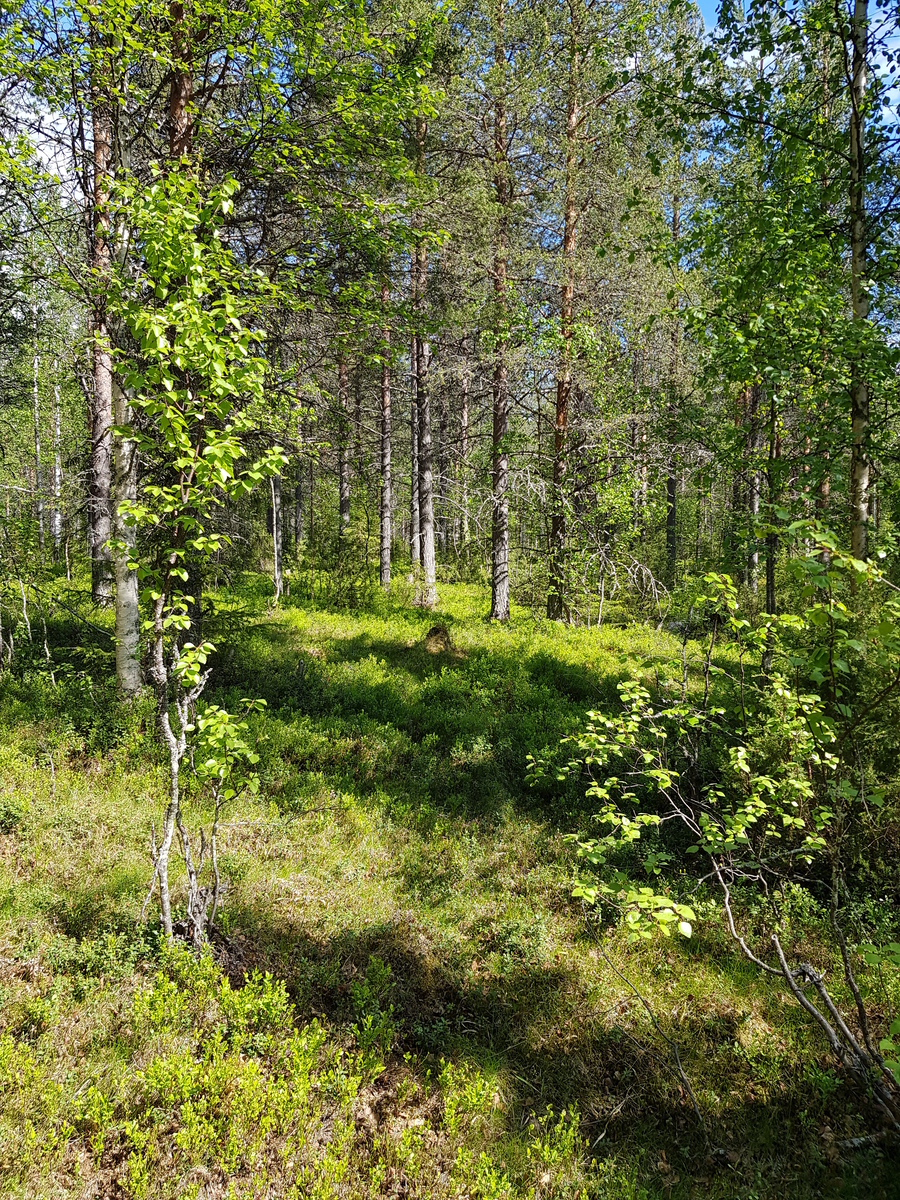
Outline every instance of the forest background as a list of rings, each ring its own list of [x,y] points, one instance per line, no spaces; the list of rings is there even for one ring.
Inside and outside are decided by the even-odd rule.
[[[900,1100],[900,934],[897,923],[900,659],[898,528],[898,12],[889,5],[792,0],[706,6],[578,0],[362,3],[351,0],[156,0],[5,4],[0,25],[0,906],[0,1166],[5,1194],[27,1196],[895,1196]]]

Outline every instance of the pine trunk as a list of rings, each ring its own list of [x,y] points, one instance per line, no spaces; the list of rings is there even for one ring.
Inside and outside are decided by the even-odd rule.
[[[420,526],[419,467],[419,425],[417,400],[418,386],[418,338],[413,334],[410,346],[410,432],[411,446],[410,453],[411,471],[410,494],[410,554],[411,562],[414,567],[419,565],[421,560]],[[415,291],[415,259],[413,259],[414,293]]]
[[[92,48],[95,54],[91,84],[91,106],[93,145],[93,171],[91,268],[95,283],[92,295],[90,315],[92,340],[91,455],[89,514],[92,569],[92,595],[96,604],[108,605],[113,597],[113,565],[109,542],[112,532],[112,444],[113,404],[111,343],[107,320],[107,291],[111,277],[110,226],[109,206],[112,168],[112,114],[99,38],[92,35]]]
[[[760,509],[761,476],[759,458],[762,445],[762,434],[760,416],[762,393],[761,385],[755,384],[750,387],[748,396],[749,404],[748,411],[749,421],[747,449],[749,462],[748,483],[748,509],[749,527],[748,534],[750,550],[748,554],[746,576],[748,585],[752,593],[756,593],[758,589],[759,565],[759,547],[756,532]]]
[[[338,424],[339,523],[340,533],[349,526],[350,520],[351,487],[350,468],[350,452],[349,375],[345,357],[342,352],[338,366],[338,399],[339,403]]]
[[[45,551],[43,476],[41,458],[39,378],[40,360],[37,341],[37,310],[34,310],[34,335],[35,339],[33,361],[33,413],[35,464],[35,514],[37,522],[39,550],[42,558]]]
[[[569,407],[571,391],[573,325],[574,321],[575,263],[577,227],[577,203],[575,185],[576,152],[579,117],[578,79],[579,57],[576,36],[573,29],[569,61],[566,128],[563,252],[563,281],[560,300],[560,328],[562,347],[557,377],[550,544],[550,580],[547,601],[548,618],[558,620],[564,617],[566,610],[564,577],[567,533],[566,527],[565,488],[567,465]]]
[[[270,480],[270,485],[272,512],[273,575],[274,591],[274,597],[276,604],[280,599],[283,593],[283,533],[282,510],[282,479],[280,475],[271,475]]]
[[[863,345],[862,327],[868,322],[869,304],[866,280],[867,268],[866,166],[865,159],[865,111],[867,80],[868,0],[854,0],[852,27],[851,107],[850,118],[850,195],[851,293],[853,320],[859,331],[859,345]],[[869,390],[860,351],[852,365],[850,390],[851,410],[851,469],[850,492],[851,522],[851,552],[856,558],[865,559],[868,551],[867,540],[869,512],[870,462],[868,441],[869,435]]]
[[[61,439],[61,399],[58,378],[58,362],[54,361],[53,413],[54,433],[53,507],[51,526],[54,549],[54,560],[59,561],[62,545],[62,462]]]
[[[470,535],[469,518],[468,462],[469,448],[469,382],[468,363],[464,362],[461,381],[460,444],[459,463],[461,487],[460,496],[461,520],[461,539],[464,546],[468,544]],[[464,341],[462,350],[466,351],[466,342]]]
[[[493,274],[498,338],[495,352],[492,393],[492,520],[491,559],[492,590],[491,619],[505,621],[509,619],[509,512],[508,499],[509,457],[506,443],[509,421],[508,368],[506,359],[505,326],[507,303],[508,242],[509,232],[510,181],[507,157],[507,120],[505,86],[506,49],[505,38],[505,0],[498,0],[495,12],[495,64],[503,73],[494,105],[494,193],[498,211],[495,235]]]
[[[391,380],[390,357],[390,329],[386,324],[383,330],[384,347],[381,376],[381,414],[380,447],[381,486],[380,497],[380,582],[385,591],[389,591],[391,582],[392,506],[391,451]],[[381,297],[383,310],[387,313],[390,300],[389,286],[386,280],[382,282]]]
[[[122,503],[133,503],[137,496],[137,449],[132,440],[118,437],[114,441],[114,458],[115,476],[114,485],[116,540],[126,547],[125,552],[117,550],[114,561],[115,583],[116,680],[121,693],[127,698],[135,697],[142,689],[142,675],[140,661],[140,627],[139,586],[137,572],[128,568],[135,541],[135,528],[124,521]],[[122,427],[130,422],[130,414],[125,395],[120,387],[114,384],[115,421]]]

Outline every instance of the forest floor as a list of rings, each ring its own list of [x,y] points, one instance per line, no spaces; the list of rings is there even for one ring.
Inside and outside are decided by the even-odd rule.
[[[866,1197],[900,1197],[900,1168],[879,1147],[848,1151],[840,1144],[867,1129],[867,1118],[794,1001],[734,954],[713,898],[699,900],[695,936],[632,946],[608,916],[584,910],[570,897],[575,855],[566,835],[591,827],[583,781],[528,787],[526,759],[581,727],[587,710],[615,703],[617,682],[635,672],[657,687],[681,676],[680,643],[646,626],[590,630],[556,627],[520,612],[506,629],[488,626],[482,588],[444,585],[437,615],[380,599],[372,611],[348,613],[288,600],[278,612],[268,611],[264,581],[249,579],[241,597],[209,622],[221,647],[208,699],[235,707],[245,695],[265,698],[259,797],[228,812],[221,837],[222,872],[231,883],[214,957],[169,950],[138,917],[148,885],[150,821],[159,822],[166,782],[149,703],[123,711],[110,689],[108,641],[50,621],[53,682],[36,641],[32,666],[0,679],[0,1190],[4,1197],[369,1197],[474,1198]],[[783,935],[814,958],[818,915],[798,903]],[[703,1121],[674,1070],[670,1039],[677,1042]],[[427,636],[438,621],[450,636]]]

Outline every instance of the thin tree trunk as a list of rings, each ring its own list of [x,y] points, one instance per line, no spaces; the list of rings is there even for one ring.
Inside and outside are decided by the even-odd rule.
[[[165,811],[161,843],[155,855],[155,874],[159,881],[161,913],[164,933],[169,940],[173,935],[173,928],[168,870],[172,842],[180,813],[180,768],[186,745],[185,721],[181,721],[177,737],[170,724],[169,671],[164,654],[164,619],[166,599],[164,595],[155,602],[153,616],[154,629],[148,674],[156,692],[160,735],[169,755],[170,787],[169,802]],[[188,108],[193,88],[192,76],[184,67],[189,60],[188,36],[183,5],[172,0],[169,11],[172,27],[172,64],[169,81],[169,150],[170,170],[191,151],[192,123],[189,117]],[[202,617],[202,581],[188,563],[195,608]]]
[[[39,549],[42,558],[45,550],[43,479],[41,461],[40,412],[39,379],[40,358],[37,342],[37,309],[33,311],[34,325],[33,384],[33,411],[35,466],[35,514],[37,522]]]
[[[95,284],[92,294],[91,313],[93,393],[91,411],[91,464],[89,513],[92,568],[92,593],[95,603],[106,605],[112,600],[113,572],[110,539],[112,531],[112,438],[113,408],[111,343],[107,320],[107,291],[111,278],[110,223],[109,205],[112,170],[112,112],[108,92],[108,66],[98,37],[92,32],[92,48],[95,54],[91,82],[91,106],[93,145],[93,172],[91,266]]]
[[[639,507],[640,515],[640,537],[641,543],[645,543],[647,532],[647,519],[649,503],[649,470],[646,451],[647,435],[646,428],[642,421],[640,429],[639,477],[640,481],[639,489],[640,501]]]
[[[344,352],[339,357],[338,372],[339,428],[338,432],[339,518],[341,532],[349,526],[351,493],[349,436],[350,430],[349,403],[349,375]]]
[[[467,361],[463,368],[461,383],[460,454],[461,494],[460,498],[461,514],[461,534],[463,546],[468,544],[470,535],[469,514],[469,481],[468,477],[469,433],[469,375]],[[467,340],[464,339],[463,346],[464,354],[467,347]]]
[[[758,589],[759,563],[759,546],[755,528],[758,520],[760,508],[761,476],[759,461],[759,456],[762,445],[762,431],[760,415],[761,399],[763,399],[761,384],[752,384],[749,390],[748,399],[748,411],[749,423],[747,443],[748,455],[748,514],[750,527],[748,533],[750,548],[747,559],[746,577],[751,592],[755,594]]]
[[[434,505],[433,454],[429,371],[431,356],[430,345],[421,328],[427,288],[427,249],[424,241],[418,240],[415,250],[415,310],[417,319],[416,330],[416,402],[418,421],[418,462],[420,554],[423,573],[423,587],[420,601],[424,608],[433,608],[437,602],[436,583]],[[417,172],[420,177],[425,173],[425,142],[428,126],[420,115],[416,121]]]
[[[381,485],[380,500],[380,583],[386,592],[390,590],[391,575],[392,519],[391,440],[391,380],[390,357],[390,329],[386,324],[383,330],[384,345],[381,378],[381,415],[380,448]],[[386,314],[390,300],[389,284],[385,278],[382,283],[381,294],[382,306]]]
[[[666,485],[666,549],[668,578],[670,585],[675,583],[677,564],[677,461],[673,453],[668,462]]]
[[[135,529],[124,521],[123,505],[133,503],[137,496],[137,448],[132,440],[116,436],[114,443],[116,540],[126,549],[117,549],[114,560],[116,585],[115,592],[116,674],[118,687],[123,696],[129,698],[136,696],[142,689],[142,677],[140,661],[140,626],[139,587],[137,573],[129,567],[135,542]],[[131,419],[126,398],[121,388],[114,382],[115,421],[118,426],[126,426]]]
[[[157,696],[157,717],[160,736],[167,753],[169,762],[169,797],[163,820],[162,837],[158,847],[152,842],[155,881],[159,882],[161,919],[165,936],[171,941],[174,932],[168,868],[174,834],[180,813],[180,768],[186,748],[185,721],[180,719],[177,735],[172,727],[169,691],[169,670],[165,660],[165,633],[164,620],[166,597],[161,595],[155,602],[153,612],[153,631],[148,674]],[[176,700],[176,710],[181,718],[182,713]],[[187,705],[183,711],[186,718]]]
[[[410,428],[411,450],[410,519],[410,552],[411,562],[414,567],[420,564],[421,558],[420,529],[419,464],[419,426],[417,396],[418,388],[418,338],[413,334],[410,345]],[[413,290],[415,296],[415,261],[413,257]]]
[[[828,465],[830,457],[829,452],[825,451],[823,455],[823,462],[822,475],[818,486],[815,503],[815,511],[817,517],[827,520],[830,499],[831,479]]]
[[[672,395],[668,406],[669,424],[669,434],[673,447],[667,466],[666,497],[666,543],[668,579],[671,587],[675,583],[677,570],[678,535],[677,522],[677,484],[678,456],[674,448],[677,438],[677,408],[673,394],[678,385],[680,370],[680,328],[676,323],[672,335],[671,381]],[[680,237],[680,193],[676,190],[673,196],[671,227],[673,245],[677,245]]]
[[[734,471],[731,481],[730,508],[730,518],[726,545],[728,568],[740,573],[741,581],[747,583],[747,556],[744,542],[745,534],[745,488],[746,472],[741,468]],[[735,409],[734,424],[738,438],[746,423],[749,388],[743,388],[738,395]]]
[[[301,473],[297,480],[294,489],[293,522],[293,552],[296,556],[299,551],[303,534],[303,498],[302,465]]]
[[[567,471],[568,427],[572,369],[572,344],[574,319],[575,265],[577,230],[577,200],[575,182],[579,112],[578,76],[579,56],[576,30],[572,24],[567,97],[563,250],[563,279],[560,302],[560,328],[562,347],[557,378],[550,546],[550,582],[547,600],[547,616],[558,621],[565,615],[566,608],[564,579],[567,533],[566,529],[565,486]]]
[[[777,431],[776,404],[774,393],[771,402],[770,433],[770,443],[767,478],[769,504],[774,505],[777,499],[776,464],[781,454],[781,441]],[[777,546],[777,535],[771,528],[766,537],[766,613],[773,616],[776,609],[775,571]]]
[[[54,548],[54,560],[59,561],[62,544],[62,511],[61,504],[62,482],[61,433],[61,398],[58,377],[58,360],[53,363],[54,379],[53,393],[54,397],[53,411],[54,433],[53,509],[51,525]]]
[[[495,352],[493,380],[492,463],[492,526],[491,555],[492,593],[490,619],[504,621],[509,620],[509,519],[508,496],[509,462],[507,440],[509,421],[508,372],[505,341],[505,321],[507,306],[507,287],[510,185],[507,144],[505,10],[506,0],[496,0],[494,64],[502,71],[494,104],[494,190],[498,213],[496,227],[493,271],[496,314],[499,335]]]
[[[358,366],[354,373],[353,383],[354,401],[354,452],[356,477],[361,482],[365,477],[363,457],[362,418],[362,372]]]
[[[430,346],[428,342],[418,337],[418,356],[417,401],[419,424],[419,481],[421,560],[423,571],[423,587],[421,601],[422,607],[433,608],[437,602],[433,496],[433,457],[429,387]]]
[[[429,375],[431,352],[430,345],[421,328],[427,288],[427,247],[421,239],[416,244],[414,256],[414,310],[416,314],[415,347],[415,378],[418,443],[418,513],[420,544],[420,557],[423,573],[423,584],[419,602],[423,607],[432,608],[437,602],[436,585],[433,456],[430,386]],[[425,171],[425,144],[427,125],[423,117],[417,115],[415,128],[417,156],[416,163],[417,174],[422,177]]]
[[[438,498],[436,524],[436,537],[439,549],[446,555],[448,544],[447,492],[447,456],[449,416],[446,389],[442,388],[440,393],[439,414],[438,475]]]
[[[867,81],[868,0],[854,0],[852,23],[851,111],[850,116],[850,195],[851,293],[853,320],[858,330],[858,345],[864,346],[863,327],[868,323],[869,303],[866,281],[867,267],[867,236],[865,138],[865,112]],[[851,552],[856,558],[865,559],[867,555],[867,530],[869,515],[870,460],[869,451],[869,390],[860,348],[855,354],[851,369],[850,399],[851,403],[851,436],[852,440],[850,494],[851,520]]]
[[[283,534],[282,511],[282,479],[280,475],[271,475],[270,480],[270,487],[272,507],[273,574],[274,592],[274,597],[276,604],[280,599],[283,593]]]

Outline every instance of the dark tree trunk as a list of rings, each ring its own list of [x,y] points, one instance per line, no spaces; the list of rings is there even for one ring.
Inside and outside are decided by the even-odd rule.
[[[447,483],[448,466],[447,459],[449,413],[446,390],[442,388],[440,396],[439,411],[438,474],[436,530],[436,536],[439,549],[445,554],[448,546]]]
[[[676,580],[677,561],[677,461],[674,455],[669,459],[666,483],[666,550],[668,581],[671,586]]]
[[[507,443],[509,419],[508,368],[506,359],[505,326],[507,295],[509,216],[511,193],[507,143],[505,10],[506,0],[496,0],[494,64],[502,71],[494,104],[494,190],[498,213],[496,226],[493,269],[496,316],[499,336],[494,354],[492,444],[492,518],[491,563],[492,589],[491,620],[509,620],[509,512],[508,499],[509,457]]]
[[[361,482],[365,477],[365,467],[363,457],[362,382],[362,371],[358,367],[354,374],[354,452],[356,477]]]
[[[189,24],[185,17],[184,5],[177,0],[172,0],[169,8],[173,29],[172,47],[174,64],[171,73],[169,91],[169,157],[174,164],[191,154],[193,123],[190,108],[193,97],[193,79],[191,70],[187,66],[191,60],[192,50],[189,33]]]
[[[342,351],[338,366],[338,466],[339,482],[339,519],[340,533],[349,526],[350,520],[351,487],[350,456],[349,376],[345,355]]]
[[[550,580],[547,601],[547,616],[552,619],[561,620],[566,612],[565,585],[564,579],[567,534],[565,485],[567,473],[569,407],[571,392],[577,222],[577,199],[575,183],[579,113],[578,77],[579,59],[577,32],[573,25],[571,35],[567,99],[563,249],[563,281],[560,300],[560,329],[562,344],[557,380],[552,491],[552,509],[550,539]]]
[[[468,362],[464,361],[461,382],[460,441],[459,461],[460,477],[461,538],[464,546],[468,543],[470,534],[469,523],[469,482],[468,478],[469,432],[469,383]],[[463,340],[463,354],[467,352],[467,339]]]
[[[420,527],[419,464],[419,422],[417,398],[419,365],[418,360],[419,345],[417,336],[413,335],[410,346],[410,427],[411,451],[410,514],[410,555],[412,566],[417,566],[421,560]],[[415,259],[413,259],[413,271],[415,287]]]
[[[866,200],[865,113],[867,82],[868,0],[854,0],[852,23],[851,107],[850,116],[850,198],[851,292],[853,319],[860,332],[859,345],[864,346],[862,328],[868,323],[869,301],[866,283],[868,251]],[[850,394],[852,439],[850,493],[851,521],[851,552],[856,558],[866,559],[868,547],[869,493],[871,469],[869,454],[869,391],[860,349],[852,364]]]
[[[298,478],[294,488],[293,523],[293,552],[296,556],[299,551],[303,535],[303,493],[302,470],[301,465],[301,474]]]
[[[748,422],[748,511],[749,525],[748,536],[750,548],[747,559],[746,579],[750,590],[755,594],[758,588],[759,564],[759,547],[756,530],[760,509],[761,475],[759,458],[763,443],[763,428],[760,413],[764,398],[761,385],[755,384],[749,389]]]
[[[781,441],[778,429],[777,398],[772,388],[769,403],[768,457],[766,475],[769,507],[774,507],[778,500],[777,464],[781,456]],[[777,534],[770,530],[766,538],[766,612],[773,616],[776,610],[775,569],[777,546]]]
[[[391,582],[392,506],[391,453],[391,381],[390,358],[390,328],[386,325],[383,330],[384,349],[381,376],[381,415],[380,448],[381,487],[380,496],[380,582],[385,591],[389,591]],[[381,297],[383,309],[387,312],[390,299],[389,286],[386,280],[382,282]]]
[[[273,578],[275,598],[276,603],[281,598],[283,591],[283,533],[282,510],[282,479],[280,475],[272,475],[270,479],[270,484],[272,511]]]

